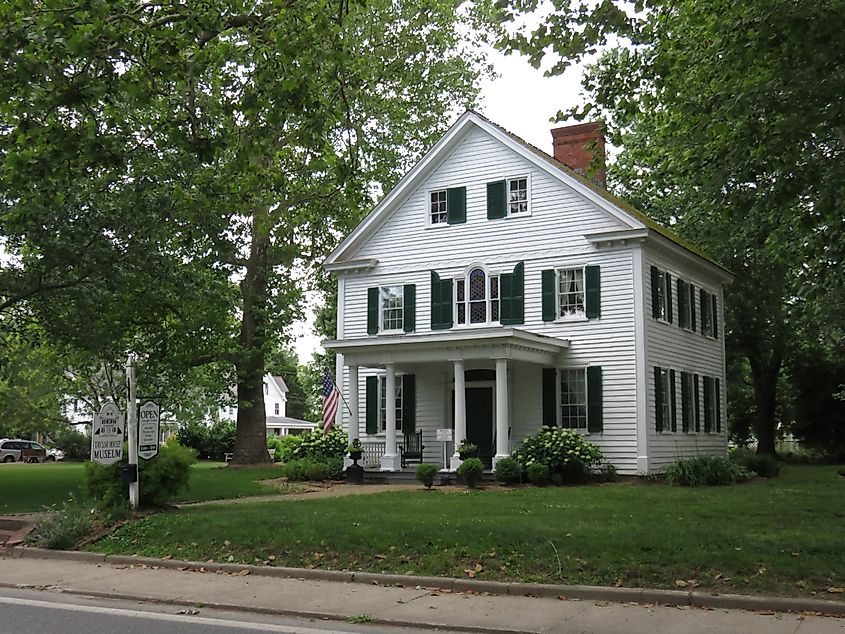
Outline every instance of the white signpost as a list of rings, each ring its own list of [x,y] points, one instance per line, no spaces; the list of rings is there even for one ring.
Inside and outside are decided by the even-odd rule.
[[[436,431],[436,437],[437,441],[442,443],[442,448],[444,469],[449,469],[449,464],[447,452],[447,444],[453,440],[453,430],[450,428],[438,428]]]
[[[139,415],[139,434],[138,436],[139,448],[138,454],[140,458],[148,460],[156,456],[159,451],[160,423],[160,408],[158,404],[148,399],[140,408]]]
[[[115,403],[105,403],[98,414],[94,414],[92,429],[91,459],[95,462],[108,466],[121,460],[123,456],[124,424],[124,416]]]

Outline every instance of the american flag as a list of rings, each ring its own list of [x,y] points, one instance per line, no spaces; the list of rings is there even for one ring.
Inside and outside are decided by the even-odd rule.
[[[334,423],[336,414],[338,408],[340,393],[334,382],[331,378],[327,370],[324,371],[323,393],[324,397],[323,406],[323,428],[324,432],[330,431]]]

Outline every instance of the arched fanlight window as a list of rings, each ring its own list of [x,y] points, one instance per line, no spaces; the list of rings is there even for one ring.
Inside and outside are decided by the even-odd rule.
[[[499,276],[488,276],[482,268],[473,268],[464,279],[456,279],[457,324],[484,324],[499,321]]]

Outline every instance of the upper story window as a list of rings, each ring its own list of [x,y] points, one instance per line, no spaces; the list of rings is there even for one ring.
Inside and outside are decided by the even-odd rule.
[[[558,309],[558,317],[564,317],[576,315],[583,315],[585,310],[584,277],[584,272],[582,268],[570,268],[557,270],[558,285],[557,289]]]
[[[265,382],[263,385],[264,389],[264,394],[267,395],[269,394],[269,388],[268,383]]]
[[[678,300],[679,326],[684,329],[695,330],[695,288],[692,284],[678,278],[677,282]]]
[[[400,331],[403,329],[404,309],[404,299],[403,286],[386,286],[380,288],[380,310],[381,326],[380,330],[385,331]]]
[[[275,415],[279,415],[280,410],[280,406],[278,402],[274,403],[274,413]]]
[[[445,224],[447,221],[447,191],[445,190],[432,191],[430,194],[430,224]]]
[[[716,295],[708,292],[702,289],[700,292],[701,310],[701,323],[702,333],[708,336],[716,338],[718,336],[717,317],[717,302]]]
[[[499,282],[499,276],[488,276],[482,268],[473,268],[465,279],[456,279],[456,300],[457,324],[484,324],[499,321],[500,315]]]
[[[395,378],[395,385],[394,404],[396,415],[396,427],[397,431],[402,431],[403,405],[402,375],[397,374]],[[386,376],[379,376],[379,425],[378,429],[382,432],[386,431],[386,411],[387,401]]]
[[[508,194],[508,214],[528,213],[528,179],[524,177],[522,178],[509,179],[507,182]]]
[[[672,305],[671,276],[669,272],[657,269],[654,265],[651,269],[652,301],[653,317],[659,320],[672,323],[673,319],[672,312]]]

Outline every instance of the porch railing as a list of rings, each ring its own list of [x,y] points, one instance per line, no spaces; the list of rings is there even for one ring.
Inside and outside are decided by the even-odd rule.
[[[386,448],[386,442],[382,441],[365,441],[361,443],[363,450],[361,465],[365,468],[379,468],[381,464],[380,458],[385,454]]]

